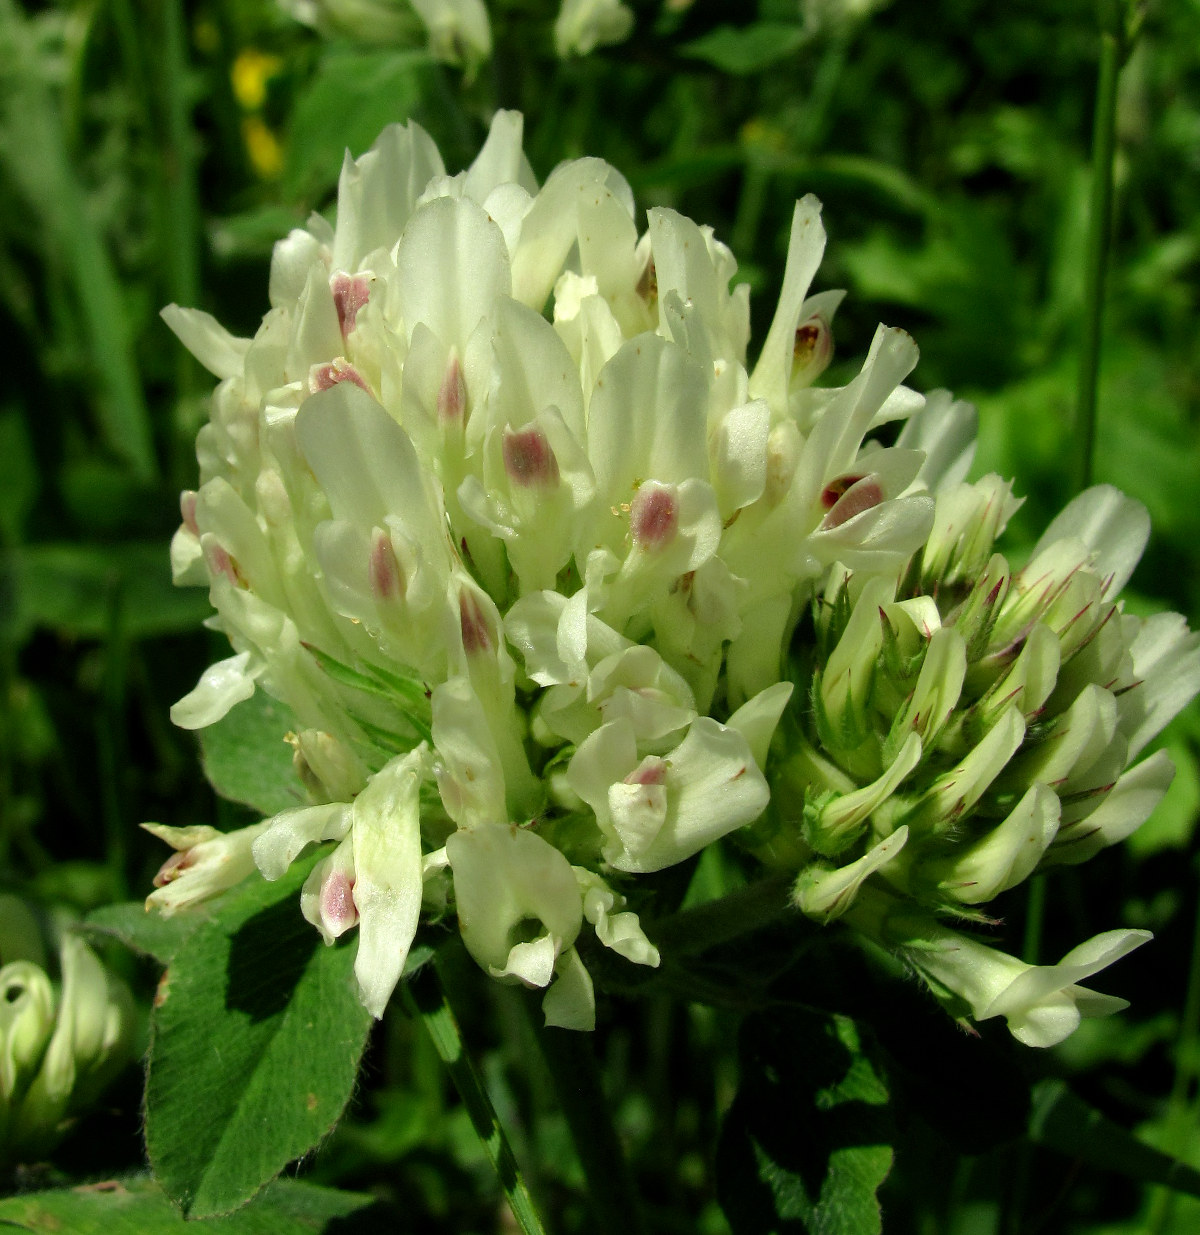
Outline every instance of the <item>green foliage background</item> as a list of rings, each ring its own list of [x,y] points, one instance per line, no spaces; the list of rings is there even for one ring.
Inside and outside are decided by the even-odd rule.
[[[681,10],[644,0],[631,41],[564,64],[554,58],[546,0],[491,4],[497,52],[470,82],[420,49],[317,37],[265,0],[87,0],[24,4],[0,0],[0,471],[0,868],[10,889],[84,910],[142,897],[162,856],[136,822],[237,824],[258,817],[208,788],[193,737],[171,728],[166,709],[223,650],[202,628],[204,594],[171,589],[166,551],[181,490],[195,483],[193,443],[210,383],[156,316],[169,300],[207,309],[238,333],[252,333],[264,308],[271,243],[331,200],[344,147],[361,153],[385,123],[414,117],[432,132],[453,170],[471,159],[496,105],[526,112],[526,149],[540,178],[568,156],[606,157],[631,180],[640,207],[667,203],[714,227],[738,254],[761,340],[779,284],[793,200],[806,191],[822,197],[831,242],[818,286],[850,289],[835,330],[840,356],[861,356],[878,320],[910,329],[923,349],[916,385],[947,386],[980,406],[981,444],[975,471],[1011,474],[1027,499],[1013,532],[1029,543],[1071,493],[1098,32],[1106,9],[1084,0],[886,4],[865,17],[836,19],[837,4],[700,0]],[[744,1172],[761,1142],[736,1137],[758,1106],[785,1123],[790,1090],[743,1084],[770,1039],[823,1103],[879,1102],[873,1057],[885,1060],[897,1125],[867,1158],[841,1164],[880,1179],[885,1231],[961,1235],[1027,1232],[1184,1235],[1200,1224],[1200,1203],[1118,1173],[1120,1158],[1089,1157],[1047,1117],[1037,1148],[1019,1137],[1029,1113],[1012,1098],[1032,1077],[1060,1076],[1119,1128],[1200,1168],[1200,989],[1197,912],[1200,717],[1193,707],[1166,731],[1178,778],[1162,808],[1125,847],[1049,884],[1044,954],[1118,924],[1154,929],[1157,942],[1105,979],[1134,1005],[1123,1017],[1086,1024],[1050,1055],[1015,1054],[989,1024],[976,1054],[906,986],[879,987],[835,951],[810,971],[794,942],[761,935],[750,970],[717,952],[675,984],[601,1001],[600,1077],[655,1232],[726,1232],[715,1163]],[[1149,506],[1155,536],[1132,585],[1131,607],[1200,616],[1200,92],[1198,0],[1153,3],[1120,83],[1114,244],[1100,369],[1096,475]],[[302,1169],[310,1180],[397,1203],[388,1230],[486,1232],[505,1229],[497,1183],[420,1019],[395,1012],[372,1036],[349,1115]],[[521,1001],[512,990],[481,986],[452,955],[448,974],[473,992],[461,1029],[552,1230],[581,1231],[595,1208]],[[8,1183],[18,1193],[141,1170],[141,1076],[132,1069],[104,1107],[78,1123],[51,1162],[23,1167]],[[778,1176],[771,1205],[749,1184],[740,1231],[870,1230],[853,1204],[829,1227],[811,1225],[812,1182],[796,1171]],[[369,1197],[323,1193],[307,1207],[280,1185],[247,1231],[293,1230],[300,1209],[339,1230],[370,1229]],[[739,878],[714,855],[696,869],[685,906],[731,890]],[[145,1182],[128,1184],[144,1226],[174,1220]],[[158,968],[115,949],[111,958],[150,1000]],[[850,1070],[837,1075],[837,1051],[858,1034],[851,1016],[867,1026]],[[0,1217],[33,1222],[38,1200],[0,1203]],[[101,1229],[83,1208],[59,1214],[69,1229]],[[841,1014],[814,1029],[805,1003]],[[227,769],[241,786],[254,768]]]

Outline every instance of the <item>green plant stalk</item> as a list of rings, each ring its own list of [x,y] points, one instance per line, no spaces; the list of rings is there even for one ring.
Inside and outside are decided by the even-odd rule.
[[[59,108],[37,76],[34,51],[21,16],[9,0],[0,0],[0,18],[11,45],[17,49],[16,78],[2,118],[4,130],[21,136],[20,144],[0,143],[0,157],[37,218],[43,219],[49,240],[61,254],[75,290],[89,343],[90,360],[102,392],[96,403],[100,423],[112,451],[126,462],[137,479],[150,480],[156,470],[149,418],[128,332],[128,316],[115,272],[102,235],[88,214],[83,187],[74,173]]]
[[[1112,234],[1113,194],[1116,118],[1119,72],[1126,50],[1123,39],[1111,31],[1104,31],[1100,38],[1099,80],[1094,114],[1091,197],[1085,278],[1084,318],[1075,427],[1076,446],[1075,491],[1080,492],[1092,483],[1098,380],[1106,281]]]
[[[183,15],[180,0],[170,0],[162,8],[164,53],[164,89],[166,108],[167,149],[165,163],[167,225],[165,237],[169,292],[173,299],[184,305],[196,305],[199,295],[199,260],[198,256],[199,212],[187,90],[190,68],[187,59],[183,30]]]
[[[436,960],[412,980],[402,984],[403,998],[410,1013],[423,1023],[467,1110],[473,1127],[485,1150],[523,1235],[547,1235],[515,1159],[510,1144],[480,1077],[466,1050],[450,1000],[442,969]]]
[[[1025,919],[1021,958],[1028,964],[1039,964],[1046,903],[1046,874],[1038,874],[1030,878],[1027,884]]]
[[[566,1119],[587,1184],[588,1208],[595,1229],[603,1235],[647,1235],[636,1186],[612,1119],[609,1101],[604,1093],[591,1033],[545,1027],[537,991],[526,994],[524,1005],[553,1082],[562,1111]]]

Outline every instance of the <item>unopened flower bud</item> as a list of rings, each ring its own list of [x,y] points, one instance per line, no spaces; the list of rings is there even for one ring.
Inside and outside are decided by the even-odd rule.
[[[1034,784],[1005,819],[973,844],[952,856],[922,863],[913,878],[935,885],[940,893],[962,904],[977,905],[1022,882],[1037,868],[1058,828],[1060,808],[1057,796],[1044,785]]]
[[[877,843],[861,858],[841,868],[831,869],[813,865],[802,873],[793,890],[793,901],[805,914],[825,924],[841,916],[849,909],[861,887],[868,877],[891,862],[905,846],[908,838],[908,828],[903,826],[895,832]]]
[[[146,823],[142,827],[177,851],[163,865],[154,879],[155,890],[146,900],[147,908],[158,908],[165,916],[207,899],[237,884],[255,869],[251,849],[254,839],[267,828],[265,822],[226,833],[205,825],[178,827]]]
[[[958,631],[964,641],[968,663],[974,663],[988,647],[993,628],[999,616],[1010,586],[1010,573],[1005,557],[994,553],[983,570],[974,580],[966,599],[947,617],[947,623]]]
[[[28,1086],[54,1027],[55,1000],[50,982],[43,970],[30,961],[14,961],[0,968],[0,1089],[5,1103],[17,1102]]]
[[[994,543],[1023,501],[1012,496],[1011,484],[992,473],[973,483],[963,483],[938,493],[933,525],[922,556],[922,580],[927,588],[977,579],[991,556]]]
[[[884,640],[882,625],[887,619],[881,607],[892,600],[892,586],[886,579],[873,578],[864,587],[841,636],[823,668],[814,697],[818,707],[817,720],[821,736],[835,749],[857,747],[871,730],[866,710],[874,680],[876,665]]]

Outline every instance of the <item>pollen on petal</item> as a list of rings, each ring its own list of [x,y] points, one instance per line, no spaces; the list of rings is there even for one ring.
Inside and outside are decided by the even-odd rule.
[[[659,485],[647,485],[638,491],[631,505],[631,527],[634,544],[645,549],[656,549],[661,548],[673,541],[678,531],[678,502],[673,488]]]
[[[503,454],[505,469],[510,479],[517,485],[528,488],[555,486],[559,479],[559,471],[556,457],[543,432],[537,427],[519,431],[505,430],[503,442]]]
[[[342,335],[344,339],[355,329],[357,314],[368,303],[371,287],[371,280],[365,275],[352,276],[344,272],[338,271],[331,277],[330,284]]]

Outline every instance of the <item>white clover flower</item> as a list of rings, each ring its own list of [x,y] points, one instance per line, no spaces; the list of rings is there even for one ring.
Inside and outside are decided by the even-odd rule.
[[[555,51],[564,59],[574,55],[585,56],[599,46],[622,42],[629,36],[634,24],[633,12],[619,0],[563,0],[554,27]]]
[[[918,440],[886,448],[869,436],[877,426],[909,417],[924,401],[900,384],[916,362],[916,346],[904,332],[880,326],[862,369],[843,389],[815,385],[832,353],[831,319],[842,293],[809,291],[825,243],[818,202],[805,197],[795,212],[781,298],[762,351],[748,368],[749,302],[732,254],[711,232],[672,210],[651,210],[641,236],[628,184],[596,158],[562,163],[539,189],[521,149],[522,117],[499,111],[480,155],[466,171],[448,176],[432,141],[418,126],[393,126],[341,171],[335,227],[317,216],[275,247],[268,310],[254,339],[234,339],[205,313],[169,306],[164,319],[220,382],[196,444],[201,483],[186,495],[171,557],[178,583],[204,583],[232,649],[172,711],[177,724],[199,729],[263,688],[296,713],[295,760],[314,802],[230,837],[165,835],[182,852],[152,902],[172,908],[218,890],[254,863],[276,879],[308,844],[331,845],[306,882],[301,907],[328,942],[358,929],[357,975],[364,1004],[381,1015],[427,904],[453,894],[467,946],[485,970],[547,989],[545,1012],[556,1024],[591,1024],[592,988],[573,941],[586,920],[602,942],[638,964],[659,960],[625,901],[635,875],[658,871],[751,824],[768,807],[771,739],[794,690],[784,671],[794,626],[836,562],[883,596],[934,525],[933,481],[958,482],[969,445],[963,408],[939,395]],[[852,668],[847,682],[827,680],[828,707],[853,719],[863,687]]]
[[[492,46],[491,30],[487,12],[482,0],[408,0],[428,30],[430,51],[435,58],[448,63],[462,65],[470,72],[491,56]]]
[[[1031,965],[966,935],[887,903],[888,897],[877,895],[859,901],[848,915],[855,923],[893,948],[923,979],[951,1012],[981,1021],[1003,1015],[1013,1036],[1026,1045],[1043,1048],[1055,1045],[1074,1032],[1082,1019],[1109,1015],[1129,1005],[1125,1000],[1092,991],[1079,984],[1153,938],[1148,931],[1123,929],[1108,931],[1072,949],[1056,965]]]
[[[330,37],[347,36],[370,43],[387,43],[413,36],[416,23],[412,5],[406,0],[277,0],[279,7],[292,18]]]

